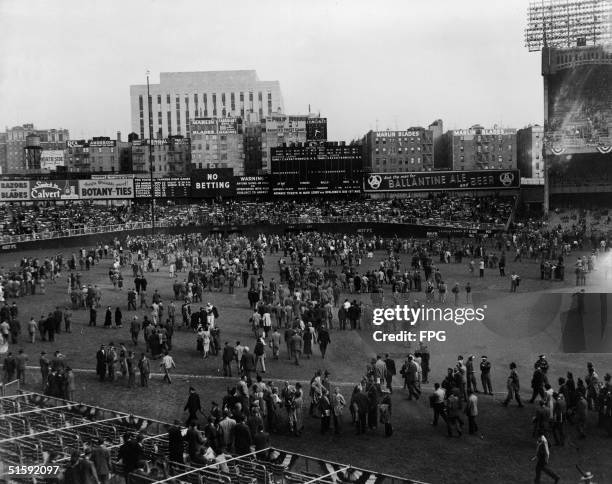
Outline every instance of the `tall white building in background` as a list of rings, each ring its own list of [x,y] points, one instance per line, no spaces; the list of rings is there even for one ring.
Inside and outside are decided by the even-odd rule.
[[[152,120],[154,138],[164,138],[174,135],[190,136],[190,120],[197,117],[249,117],[262,119],[275,113],[284,112],[284,106],[279,81],[260,81],[255,70],[237,70],[232,71],[182,72],[160,73],[160,84],[150,84]],[[149,138],[149,113],[147,99],[147,85],[130,85],[131,121],[131,129],[142,139]]]

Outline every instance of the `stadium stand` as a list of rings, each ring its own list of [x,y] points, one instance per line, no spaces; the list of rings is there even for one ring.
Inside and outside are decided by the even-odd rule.
[[[168,424],[158,421],[33,393],[22,394],[0,397],[0,482],[10,482],[9,466],[57,465],[62,468],[68,463],[73,450],[85,455],[92,445],[100,439],[104,440],[111,453],[115,474],[124,475],[124,469],[118,461],[118,452],[125,435],[139,433],[145,460],[140,468],[129,475],[130,481],[139,483],[246,484],[352,483],[357,484],[423,484],[418,481],[369,471],[351,466],[273,448],[269,448],[241,456],[226,455],[203,466],[190,463],[168,462]],[[19,477],[19,482],[43,482],[39,479]]]

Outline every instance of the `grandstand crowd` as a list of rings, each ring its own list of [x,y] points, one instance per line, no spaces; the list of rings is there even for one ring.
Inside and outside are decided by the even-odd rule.
[[[172,226],[218,224],[250,224],[300,222],[307,223],[344,221],[367,222],[416,223],[431,225],[477,226],[481,224],[490,224],[499,228],[506,225],[514,208],[515,199],[511,197],[487,197],[455,196],[442,193],[426,197],[391,200],[293,200],[264,201],[254,202],[242,201],[204,202],[200,204],[158,204],[155,212],[156,222]],[[150,221],[150,205],[116,205],[112,206],[78,202],[64,202],[60,204],[39,204],[33,205],[3,204],[0,208],[0,218],[3,236],[30,234],[35,237],[45,233],[61,233],[74,229]]]

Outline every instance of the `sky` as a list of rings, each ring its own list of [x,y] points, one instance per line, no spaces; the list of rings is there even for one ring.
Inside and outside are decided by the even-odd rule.
[[[543,123],[543,97],[539,53],[531,53],[524,47],[524,30],[529,0],[226,0],[221,2],[206,0],[0,0],[0,129],[31,122],[38,128],[68,128],[73,139],[115,135],[120,130],[125,140],[130,130],[129,85],[146,83],[146,70],[151,71],[151,83],[159,82],[159,72],[254,69],[261,80],[279,80],[287,114],[304,114],[310,109],[328,118],[328,139],[349,141],[362,136],[371,129],[406,129],[413,126],[426,126],[436,119],[443,119],[445,129],[468,128],[474,124],[520,128],[532,123]]]

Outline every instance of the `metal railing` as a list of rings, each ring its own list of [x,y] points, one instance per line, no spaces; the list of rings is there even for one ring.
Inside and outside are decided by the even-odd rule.
[[[20,380],[14,380],[6,383],[0,383],[0,396],[10,396],[19,394],[20,386]]]

